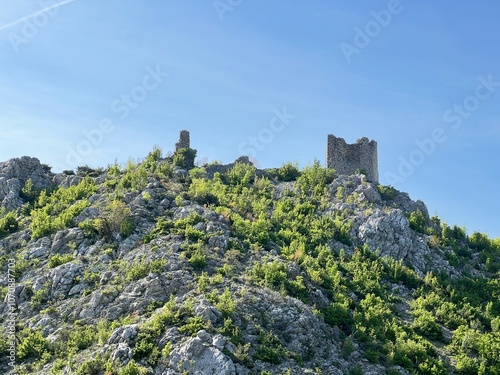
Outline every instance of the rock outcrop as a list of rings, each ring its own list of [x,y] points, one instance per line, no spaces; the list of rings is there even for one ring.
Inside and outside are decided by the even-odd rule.
[[[49,167],[42,165],[38,159],[30,157],[22,156],[24,157],[12,159],[8,161],[0,163],[0,206],[6,207],[7,211],[13,210],[21,206],[23,202],[20,195],[22,189],[27,181],[31,180],[33,185],[33,189],[40,191],[45,189],[49,189],[53,186]]]

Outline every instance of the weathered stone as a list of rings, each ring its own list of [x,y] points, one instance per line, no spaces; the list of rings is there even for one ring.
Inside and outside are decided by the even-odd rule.
[[[49,189],[53,186],[50,175],[50,171],[42,165],[38,159],[25,156],[9,160],[5,162],[0,162],[0,206],[5,207],[8,211],[13,210],[21,206],[23,202],[20,197],[21,191],[26,182],[30,179],[32,179],[33,189],[39,191]]]
[[[194,312],[196,316],[201,316],[203,317],[205,321],[210,321],[214,324],[218,322],[222,317],[222,313],[216,308],[207,301],[205,299],[201,299],[195,306],[194,308]]]
[[[78,228],[72,228],[57,232],[54,237],[52,244],[51,253],[56,254],[71,253],[83,242],[84,238],[84,234],[82,230]]]
[[[368,180],[377,183],[379,179],[378,168],[377,141],[370,141],[365,137],[360,139],[354,144],[348,145],[343,138],[338,138],[330,134],[327,139],[327,145],[326,162],[327,168],[331,168],[336,170],[338,174],[349,175],[355,174],[358,170],[366,174]]]
[[[116,344],[124,342],[125,343],[131,343],[133,339],[137,336],[138,332],[138,328],[137,324],[131,324],[133,325],[128,325],[117,328],[113,332],[108,340],[108,344]]]
[[[202,340],[196,337],[189,339],[180,346],[172,351],[170,357],[170,366],[176,369],[185,371],[189,374],[224,375],[236,375],[236,370],[233,361],[223,353],[219,349],[205,345]]]

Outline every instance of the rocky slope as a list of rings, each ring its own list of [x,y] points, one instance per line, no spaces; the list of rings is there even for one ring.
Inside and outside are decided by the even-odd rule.
[[[423,201],[413,202],[406,193],[369,183],[364,175],[336,176],[315,164],[301,172],[289,164],[275,170],[257,171],[249,164],[237,163],[228,168],[213,166],[184,170],[177,158],[163,158],[156,149],[141,163],[103,169],[80,168],[76,173],[54,174],[36,159],[25,157],[0,163],[0,242],[2,301],[2,373],[53,374],[319,374],[499,373],[500,352],[498,286],[499,243],[479,234],[469,236],[460,228],[450,227],[429,216]],[[17,344],[14,351],[8,313],[15,310]],[[9,365],[15,351],[16,371]]]

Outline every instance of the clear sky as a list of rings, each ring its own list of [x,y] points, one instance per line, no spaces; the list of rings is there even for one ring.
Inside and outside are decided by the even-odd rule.
[[[364,136],[378,141],[380,180],[426,202],[431,215],[436,213],[451,225],[465,226],[470,234],[477,229],[494,237],[500,236],[499,164],[500,128],[500,52],[498,47],[500,3],[483,0],[472,2],[419,0],[359,1],[169,0],[132,1],[128,0],[44,0],[36,1],[0,0],[0,161],[24,155],[35,156],[58,172],[79,165],[102,166],[145,156],[156,144],[166,152],[171,151],[181,129],[190,129],[192,147],[197,149],[199,160],[231,162],[242,154],[250,154],[260,167],[275,167],[292,160],[304,166],[317,159],[324,163],[327,134],[332,133],[351,143]]]

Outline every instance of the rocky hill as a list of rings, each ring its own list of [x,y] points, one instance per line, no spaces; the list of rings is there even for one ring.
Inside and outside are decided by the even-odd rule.
[[[212,164],[187,170],[182,148],[173,157],[163,158],[160,149],[154,149],[142,162],[99,169],[84,167],[58,174],[34,158],[25,157],[0,163],[0,286],[2,331],[0,337],[1,373],[6,374],[172,375],[184,374],[500,374],[500,241],[441,222],[438,217],[429,217],[426,206],[393,188],[370,183],[363,174],[340,176],[315,164],[300,171],[291,163],[276,169],[258,170],[244,160],[227,167]]]

